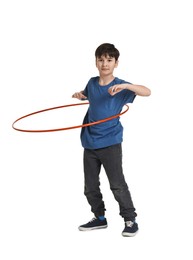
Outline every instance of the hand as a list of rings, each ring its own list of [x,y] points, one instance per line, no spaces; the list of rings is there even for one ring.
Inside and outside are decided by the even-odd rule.
[[[126,88],[124,84],[117,84],[113,86],[108,89],[109,94],[113,96],[121,91]]]
[[[84,94],[83,96],[82,90],[81,92],[77,92],[72,95],[72,98],[76,98],[80,100],[88,99],[87,98]]]

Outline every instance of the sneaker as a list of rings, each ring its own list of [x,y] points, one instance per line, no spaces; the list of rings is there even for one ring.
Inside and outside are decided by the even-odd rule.
[[[93,218],[92,220],[87,223],[83,225],[79,226],[79,230],[82,231],[86,231],[98,229],[102,229],[107,227],[107,222],[106,218],[103,220],[101,220],[97,218]]]
[[[135,222],[130,221],[126,221],[125,223],[125,227],[122,233],[123,236],[127,237],[131,237],[135,236],[138,231],[138,224]]]

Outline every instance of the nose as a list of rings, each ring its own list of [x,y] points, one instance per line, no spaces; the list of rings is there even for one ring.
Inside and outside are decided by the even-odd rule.
[[[103,67],[106,67],[107,65],[107,61],[105,59],[103,62]]]

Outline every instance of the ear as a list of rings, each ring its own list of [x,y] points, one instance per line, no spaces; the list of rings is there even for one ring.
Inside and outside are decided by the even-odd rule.
[[[119,63],[118,59],[115,63],[115,68],[117,68]]]

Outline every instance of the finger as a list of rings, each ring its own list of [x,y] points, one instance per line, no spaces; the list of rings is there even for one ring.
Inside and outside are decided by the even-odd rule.
[[[109,93],[113,93],[114,91],[114,87],[110,87],[108,90]]]

